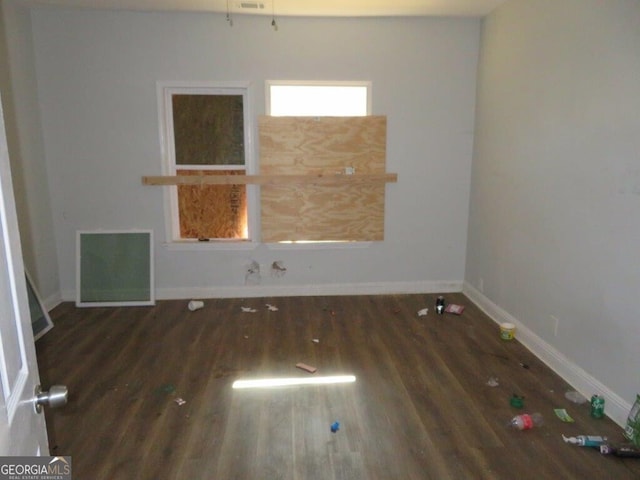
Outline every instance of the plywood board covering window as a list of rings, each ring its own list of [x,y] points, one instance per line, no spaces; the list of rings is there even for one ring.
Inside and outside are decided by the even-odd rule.
[[[247,214],[246,185],[179,185],[178,190],[178,197],[180,229],[180,238],[189,238],[208,239],[212,238],[239,239],[246,238]],[[208,170],[177,170],[177,175],[245,175],[245,170],[206,171]]]
[[[334,175],[344,173],[348,167],[357,174],[374,174],[385,173],[386,163],[386,116],[350,117],[274,117],[264,116],[259,118],[260,164],[261,175]],[[379,241],[384,239],[384,215],[385,185],[377,183],[367,184],[354,184],[345,185],[266,185],[261,187],[261,216],[262,240],[267,243],[295,241]]]

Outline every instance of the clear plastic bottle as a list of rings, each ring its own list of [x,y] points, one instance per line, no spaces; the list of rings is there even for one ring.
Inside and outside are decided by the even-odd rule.
[[[526,430],[531,429],[535,426],[536,427],[543,425],[543,418],[542,414],[538,413],[533,413],[531,414],[523,414],[513,417],[509,424],[509,426],[517,430]]]

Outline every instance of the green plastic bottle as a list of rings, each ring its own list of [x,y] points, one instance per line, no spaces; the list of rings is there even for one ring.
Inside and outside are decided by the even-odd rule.
[[[626,425],[624,432],[624,437],[633,442],[636,446],[640,446],[640,394],[638,394],[635,402],[631,409],[627,420]]]

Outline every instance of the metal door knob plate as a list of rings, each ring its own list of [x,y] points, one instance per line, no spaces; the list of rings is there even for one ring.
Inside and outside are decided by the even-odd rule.
[[[62,385],[54,385],[50,387],[49,391],[43,391],[41,386],[39,384],[35,389],[34,407],[37,413],[41,413],[43,409],[43,406],[47,406],[51,408],[57,408],[66,405],[68,400],[68,390],[66,386]]]

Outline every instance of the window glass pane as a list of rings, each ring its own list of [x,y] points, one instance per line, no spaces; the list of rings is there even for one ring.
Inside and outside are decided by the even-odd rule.
[[[245,165],[244,140],[243,95],[173,94],[172,99],[172,108],[175,146],[175,157],[177,165]]]
[[[275,116],[367,116],[367,86],[330,86],[308,85],[270,85],[270,115]]]
[[[178,192],[180,237],[184,239],[248,239],[248,234],[246,185],[178,185]],[[246,170],[230,170],[222,171],[200,170],[178,170],[177,175],[244,175]]]

